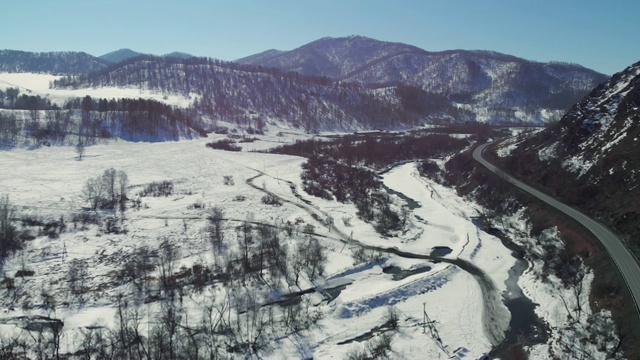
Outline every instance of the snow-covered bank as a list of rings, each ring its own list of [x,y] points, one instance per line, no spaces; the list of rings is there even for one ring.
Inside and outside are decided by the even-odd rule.
[[[565,358],[618,359],[623,358],[618,349],[619,341],[615,325],[609,311],[602,310],[596,313],[591,310],[590,303],[591,284],[593,280],[593,274],[586,266],[581,265],[578,270],[581,275],[576,278],[576,283],[566,287],[559,278],[548,272],[549,261],[543,259],[547,251],[558,253],[564,248],[557,228],[549,228],[536,237],[531,235],[530,225],[525,219],[524,213],[521,211],[511,216],[506,216],[493,224],[517,243],[529,249],[530,268],[519,278],[518,283],[526,296],[538,305],[535,309],[536,314],[545,322],[550,335],[547,343],[531,346],[527,349],[531,359],[542,359],[558,357]],[[550,261],[558,261],[559,257],[553,256]]]

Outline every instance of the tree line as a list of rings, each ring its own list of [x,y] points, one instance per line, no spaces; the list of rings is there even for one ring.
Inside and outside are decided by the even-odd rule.
[[[297,141],[293,144],[284,145],[271,150],[270,152],[301,156],[310,158],[318,154],[322,154],[330,158],[338,160],[348,166],[358,165],[380,169],[397,162],[409,160],[419,160],[427,158],[441,157],[462,149],[470,144],[470,140],[466,138],[459,138],[453,137],[448,134],[428,133],[421,132],[397,134],[380,133],[355,134],[347,135],[328,141],[324,141],[313,139]],[[472,123],[465,128],[461,127],[432,130],[441,132],[458,131],[462,133],[477,132],[486,136],[485,126],[476,127]]]
[[[69,99],[61,107],[40,96],[18,95],[19,91],[10,89],[0,94],[0,100],[4,98],[3,104],[12,112],[0,112],[0,142],[6,146],[15,146],[21,141],[47,145],[72,141],[88,144],[94,143],[98,140],[114,137],[132,138],[145,137],[152,140],[176,139],[180,136],[206,136],[206,132],[194,111],[187,109],[178,109],[171,106],[154,100],[141,99],[111,99],[86,97]]]

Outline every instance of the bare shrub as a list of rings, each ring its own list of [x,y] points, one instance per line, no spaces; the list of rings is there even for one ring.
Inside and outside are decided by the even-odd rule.
[[[232,186],[236,184],[235,183],[232,175],[227,175],[223,176],[223,181],[224,185]]]
[[[283,203],[282,202],[278,197],[267,194],[263,196],[261,200],[264,204],[276,206],[282,206]]]
[[[170,196],[173,192],[174,185],[172,181],[168,180],[162,180],[164,181],[154,182],[146,185],[142,191],[137,194],[141,197],[149,196],[156,197],[160,197],[164,196],[166,197]]]

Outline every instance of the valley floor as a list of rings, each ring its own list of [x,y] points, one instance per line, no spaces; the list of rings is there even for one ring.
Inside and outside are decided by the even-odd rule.
[[[399,166],[384,175],[384,185],[416,201],[420,206],[409,212],[405,231],[397,237],[383,238],[372,227],[357,218],[355,206],[312,197],[302,192],[300,175],[303,158],[269,154],[212,150],[204,146],[210,139],[157,143],[136,143],[120,141],[89,147],[82,161],[78,161],[73,147],[38,148],[34,150],[16,149],[0,153],[0,194],[8,194],[20,218],[66,219],[66,230],[54,238],[40,234],[6,262],[4,277],[15,277],[15,290],[2,289],[0,334],[22,336],[27,332],[18,319],[24,315],[44,315],[64,321],[60,352],[71,352],[77,349],[83,329],[93,326],[115,327],[118,296],[135,299],[138,293],[134,287],[118,278],[117,272],[131,253],[142,246],[157,248],[163,240],[172,242],[179,251],[174,269],[189,268],[195,264],[212,265],[216,260],[207,237],[207,213],[214,205],[224,209],[228,237],[235,239],[239,236],[234,227],[244,221],[278,225],[288,222],[312,225],[315,236],[327,252],[327,262],[323,276],[312,281],[303,274],[297,286],[278,285],[273,287],[258,285],[252,291],[264,302],[280,299],[283,294],[315,287],[324,290],[339,286],[342,291],[328,302],[326,294],[311,293],[302,297],[308,311],[321,314],[317,323],[308,329],[292,333],[281,328],[261,352],[263,358],[343,358],[379,337],[380,333],[366,334],[384,323],[388,308],[393,306],[399,314],[399,325],[392,338],[391,358],[478,359],[491,350],[496,335],[507,330],[510,314],[500,300],[494,307],[491,321],[483,317],[487,301],[474,277],[451,264],[385,254],[380,261],[354,265],[355,244],[345,244],[342,234],[367,245],[396,249],[415,254],[430,255],[436,247],[452,249],[445,257],[464,259],[482,269],[495,286],[498,300],[506,289],[505,281],[516,260],[497,238],[486,233],[473,223],[483,209],[456,195],[455,191],[420,177],[412,163]],[[81,192],[87,178],[99,176],[108,167],[124,171],[129,177],[131,198],[152,181],[173,180],[175,192],[169,197],[143,197],[141,210],[127,209],[121,222],[127,234],[106,234],[99,226],[70,223],[74,215],[90,212]],[[201,318],[205,304],[221,298],[225,292],[221,284],[212,284],[201,293],[187,292],[179,297],[188,317]],[[69,293],[69,268],[75,258],[88,263],[87,290],[80,300]],[[542,287],[533,276],[527,276],[524,292],[543,302],[539,315],[561,317],[558,299],[533,294]],[[160,311],[164,299],[145,300],[141,310],[141,329],[149,328],[153,314]],[[253,184],[285,200],[281,207],[261,202],[264,192],[246,183],[254,177]],[[386,269],[392,267],[410,270],[431,268],[396,281]],[[290,249],[309,238],[302,230],[285,240]],[[335,233],[322,221],[328,214],[334,219]],[[273,146],[265,141],[244,145],[251,148]],[[14,275],[21,270],[34,271],[33,276],[19,277]],[[46,305],[44,294],[53,296],[57,306]],[[225,185],[223,176],[233,176],[235,185]],[[306,204],[291,191],[291,184],[295,185]],[[424,325],[424,308],[434,329]],[[555,326],[562,326],[562,318],[548,321]],[[103,218],[120,214],[101,212]],[[394,200],[400,205],[405,202],[398,197]],[[274,137],[268,141],[288,141]],[[151,273],[149,279],[157,278],[159,274]]]

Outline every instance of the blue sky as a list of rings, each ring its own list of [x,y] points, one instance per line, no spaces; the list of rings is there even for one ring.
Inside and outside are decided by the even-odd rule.
[[[162,54],[174,51],[183,51],[196,55],[231,60],[270,49],[289,50],[325,36],[338,37],[352,35],[361,35],[381,40],[407,43],[431,51],[458,49],[492,50],[538,61],[563,61],[576,63],[610,75],[640,60],[640,1],[544,0],[328,0],[317,1],[251,0],[188,0],[176,1],[154,0],[58,0],[32,0],[28,1],[7,1],[1,6],[2,30],[0,48],[30,51],[84,51],[97,56],[121,48],[130,48],[140,52]]]

